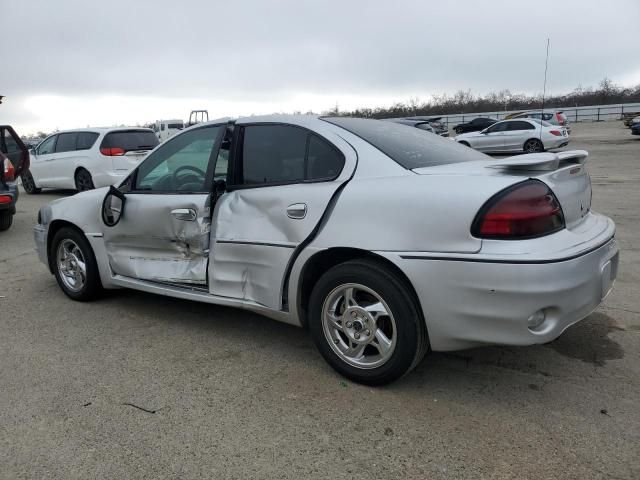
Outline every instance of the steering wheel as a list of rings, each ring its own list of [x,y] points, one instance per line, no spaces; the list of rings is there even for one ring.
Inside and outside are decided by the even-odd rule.
[[[175,170],[173,173],[172,180],[173,186],[178,185],[181,183],[178,179],[180,172],[187,170],[194,172],[201,178],[197,179],[203,183],[206,177],[206,173],[200,169],[194,166],[188,165],[183,165]]]

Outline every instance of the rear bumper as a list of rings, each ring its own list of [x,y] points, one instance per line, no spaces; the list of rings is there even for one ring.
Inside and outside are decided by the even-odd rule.
[[[16,204],[19,197],[19,192],[18,188],[16,184],[12,182],[13,183],[7,183],[6,187],[0,183],[0,195],[7,196],[11,197],[11,201],[4,203],[0,203],[0,211],[4,211],[9,210],[11,214],[15,214],[16,210]]]
[[[481,258],[472,260],[468,257],[452,258],[421,257],[402,254],[394,258],[385,254],[404,271],[415,288],[423,310],[432,348],[436,351],[456,350],[489,344],[524,345],[546,343],[558,337],[563,331],[595,310],[612,288],[617,275],[619,256],[618,245],[614,238],[610,238],[585,252],[556,259],[518,262],[514,259],[504,260]],[[540,326],[532,329],[528,328],[527,319],[539,310],[545,313],[545,320]]]
[[[569,144],[569,138],[567,137],[558,137],[558,139],[548,140],[545,143],[545,148],[548,149],[561,148]]]
[[[123,181],[130,172],[123,172],[125,171],[117,173],[109,172],[101,172],[93,174],[92,176],[95,188],[107,187],[112,185],[116,185]]]

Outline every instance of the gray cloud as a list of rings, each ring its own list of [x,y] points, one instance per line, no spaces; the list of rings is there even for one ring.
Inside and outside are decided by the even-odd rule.
[[[406,1],[275,1],[245,0],[241,2],[185,1],[21,1],[2,4],[12,22],[2,21],[3,58],[10,69],[0,81],[0,94],[19,98],[42,94],[85,96],[111,94],[137,96],[193,97],[253,101],[284,98],[292,92],[319,94],[385,95],[403,98],[470,88],[477,93],[508,88],[514,91],[536,92],[541,90],[546,36],[552,37],[549,84],[552,91],[563,91],[579,85],[595,85],[605,74],[616,80],[640,71],[640,61],[634,36],[640,16],[640,4],[636,0],[605,2],[577,0],[524,2],[502,1],[450,1],[446,2]]]

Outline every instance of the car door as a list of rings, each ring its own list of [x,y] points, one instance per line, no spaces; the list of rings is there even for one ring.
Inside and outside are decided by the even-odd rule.
[[[213,219],[212,263],[209,269],[210,292],[216,295],[247,300],[275,309],[282,309],[282,295],[288,268],[299,250],[312,236],[331,200],[339,189],[352,175],[356,162],[355,150],[330,129],[312,132],[299,126],[284,124],[253,124],[235,125],[234,145],[228,191],[216,203]]]
[[[503,136],[504,140],[504,149],[511,151],[521,151],[525,142],[534,135],[531,131],[536,129],[530,122],[519,120],[513,120],[515,121],[504,122],[508,124]]]
[[[476,136],[474,138],[474,143],[472,146],[478,150],[487,152],[500,151],[504,149],[504,137],[508,122],[499,122],[484,130]]]
[[[114,274],[138,279],[185,284],[206,284],[210,234],[210,195],[212,190],[214,166],[225,124],[203,126],[189,130],[166,141],[144,160],[118,190],[124,199],[123,205],[118,208],[119,219],[115,225],[108,225],[114,222],[105,212],[103,203],[103,237],[111,270]]]
[[[29,170],[35,182],[38,187],[46,187],[50,186],[49,182],[51,177],[50,168],[51,161],[55,158],[55,146],[58,135],[55,134],[48,137],[38,145],[31,156]]]
[[[66,132],[58,134],[58,138],[55,147],[55,155],[48,161],[49,177],[49,186],[61,188],[75,188],[74,175],[74,158],[76,155],[77,132]]]

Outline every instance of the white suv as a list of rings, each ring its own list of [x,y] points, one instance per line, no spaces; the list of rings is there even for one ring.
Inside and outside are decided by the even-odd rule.
[[[38,193],[41,188],[68,188],[80,191],[112,185],[123,179],[132,169],[136,167],[159,142],[155,134],[151,129],[141,128],[89,128],[57,132],[44,139],[35,149],[31,150],[30,169],[21,175],[23,187],[27,193]]]

